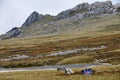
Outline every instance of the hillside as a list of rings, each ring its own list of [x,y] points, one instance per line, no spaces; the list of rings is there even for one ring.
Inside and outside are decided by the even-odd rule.
[[[119,4],[115,5],[113,5],[111,1],[107,1],[103,2],[96,2],[91,4],[85,3],[79,4],[73,8],[71,9],[66,10],[59,13],[58,15],[54,16],[48,15],[44,15],[40,14],[37,12],[36,11],[31,14],[30,15],[22,25],[21,27],[16,27],[12,29],[5,34],[0,36],[0,39],[2,39],[17,38],[30,37],[44,35],[52,34],[56,35],[66,33],[70,33],[86,31],[95,31],[101,28],[114,25],[115,26],[119,25],[119,20],[120,6]],[[114,18],[114,20],[113,21],[110,19]],[[119,28],[118,26],[117,28]]]
[[[111,1],[107,1],[105,2],[96,2],[92,4],[85,3],[77,5],[77,6],[72,9],[67,10],[60,13],[56,16],[47,15],[43,15],[36,12],[33,12],[26,20],[21,27],[16,27],[9,31],[5,34],[0,37],[0,49],[0,67],[4,67],[8,68],[13,67],[23,67],[38,66],[62,64],[71,64],[92,63],[103,63],[120,64],[120,17],[119,8],[120,10],[119,4],[113,6]]]

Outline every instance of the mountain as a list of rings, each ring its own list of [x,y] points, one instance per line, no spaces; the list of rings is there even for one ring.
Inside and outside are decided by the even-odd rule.
[[[78,4],[78,5],[71,9],[66,10],[61,12],[57,15],[56,16],[46,15],[39,14],[39,13],[35,11],[31,14],[30,15],[22,25],[22,26],[18,28],[16,27],[9,31],[7,33],[0,36],[0,39],[19,38],[26,37],[38,36],[41,35],[54,34],[58,34],[76,32],[88,30],[92,30],[94,28],[98,29],[98,27],[102,27],[103,27],[103,23],[106,24],[105,27],[108,26],[114,25],[118,25],[119,21],[119,18],[114,16],[117,15],[119,16],[120,12],[120,4],[113,5],[111,1],[106,1],[104,2],[95,2],[91,4],[87,3]],[[113,23],[111,25],[106,23],[110,23],[110,20],[114,17],[114,20],[115,18],[117,24]],[[97,27],[98,26],[94,27],[92,26],[95,24],[99,26]],[[100,22],[97,20],[101,20],[102,23],[101,25]],[[102,20],[100,19],[104,19]]]
[[[19,34],[20,36],[21,30],[20,32],[19,28],[15,27],[13,28],[5,34],[0,36],[1,39],[6,39],[13,38],[14,36],[14,38],[18,36]]]
[[[113,6],[111,1],[107,1],[105,2],[96,2],[92,4],[84,3],[78,5],[71,9],[69,9],[60,13],[57,15],[58,19],[62,19],[70,17],[75,15],[76,14],[85,14],[83,13],[90,14],[99,14],[108,13],[112,13],[113,11]]]
[[[43,15],[38,13],[39,12],[34,11],[27,19],[23,24],[22,27],[26,27],[31,25],[33,23],[37,21],[42,19],[43,17]]]

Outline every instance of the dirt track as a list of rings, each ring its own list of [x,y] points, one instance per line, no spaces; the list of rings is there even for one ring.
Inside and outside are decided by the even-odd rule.
[[[64,67],[69,68],[83,68],[92,67],[96,67],[102,65],[111,65],[109,64],[71,64],[69,65],[59,65],[49,66],[37,67],[33,67],[19,68],[0,68],[0,73],[7,72],[12,72],[25,71],[35,71],[48,70],[57,70],[55,69]]]

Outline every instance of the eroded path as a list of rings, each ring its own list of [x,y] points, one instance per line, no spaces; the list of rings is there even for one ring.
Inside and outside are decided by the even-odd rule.
[[[57,70],[55,69],[64,67],[69,68],[84,68],[91,67],[95,67],[103,65],[111,65],[106,63],[102,64],[103,63],[99,64],[77,64],[63,65],[59,65],[49,66],[37,67],[33,67],[19,68],[0,68],[0,73],[7,72],[12,72],[25,71],[36,71],[49,70]]]

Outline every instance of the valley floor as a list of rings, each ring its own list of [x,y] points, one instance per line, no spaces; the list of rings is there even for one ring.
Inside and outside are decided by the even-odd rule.
[[[41,70],[39,71],[48,70],[57,70],[57,68],[89,68],[87,67],[91,68],[99,66],[113,66],[111,64],[105,63],[100,63],[102,64],[98,63],[94,64],[96,63],[92,64],[76,64],[62,65],[56,65],[50,66],[36,67],[32,67],[18,68],[0,68],[0,73],[10,72],[14,72],[25,71],[38,71]]]
[[[17,72],[12,72],[4,73],[0,73],[0,80],[119,80],[120,78],[120,66],[101,66],[93,68],[96,72],[95,75],[80,75],[79,73],[82,68],[80,68],[72,69],[76,72],[75,73],[71,75],[67,75],[60,71],[53,70],[51,71],[52,70],[40,71],[33,71]]]

